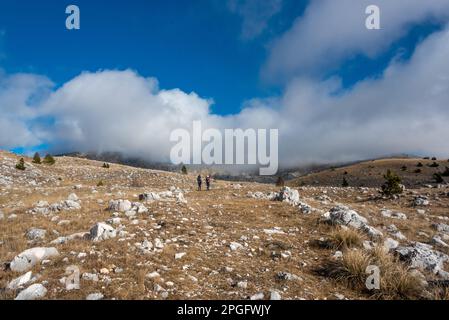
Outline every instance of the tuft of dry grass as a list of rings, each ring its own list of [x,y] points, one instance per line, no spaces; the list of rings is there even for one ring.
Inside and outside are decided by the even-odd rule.
[[[421,280],[414,274],[395,257],[381,247],[377,247],[369,252],[358,250],[349,250],[345,252],[341,260],[329,260],[315,271],[319,274],[331,278],[361,293],[368,294],[370,298],[381,299],[418,299],[423,296],[424,288]],[[370,273],[367,273],[367,269],[370,265],[379,267],[380,273],[380,288],[377,290],[369,290],[365,283]]]
[[[330,240],[333,245],[334,249],[347,249],[355,247],[360,247],[362,244],[364,239],[362,234],[356,230],[348,228],[340,228],[334,231],[330,235]]]

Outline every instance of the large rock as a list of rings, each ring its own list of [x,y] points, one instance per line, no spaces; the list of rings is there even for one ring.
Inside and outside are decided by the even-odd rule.
[[[361,231],[367,234],[370,238],[377,239],[383,236],[382,232],[373,227],[369,225],[367,219],[361,216],[355,211],[345,206],[340,205],[333,208],[328,212],[323,215],[323,216],[330,224],[348,226]]]
[[[413,268],[417,268],[430,271],[436,274],[440,270],[442,270],[444,266],[444,262],[449,262],[449,257],[445,254],[440,252],[432,249],[432,246],[422,243],[418,242],[414,242],[411,246],[401,246],[396,248],[395,252],[399,255],[400,259],[408,263]]]
[[[132,206],[131,202],[127,200],[124,200],[121,199],[117,200],[111,200],[109,203],[109,207],[107,208],[111,211],[125,212],[131,210]]]
[[[59,253],[57,249],[53,247],[46,248],[42,247],[37,247],[35,248],[27,249],[18,255],[11,261],[10,266],[11,270],[15,272],[25,272],[29,270],[38,263],[44,260],[59,256]]]
[[[368,223],[367,219],[359,215],[356,211],[352,210],[345,206],[338,206],[331,209],[328,214],[328,218],[330,223],[338,225],[344,225],[352,227],[357,229],[361,229],[363,227]]]
[[[285,187],[280,190],[281,191],[277,194],[276,199],[277,201],[281,201],[286,202],[291,204],[296,205],[300,202],[299,192],[297,190],[289,188],[290,187]]]
[[[79,202],[71,200],[66,200],[62,202],[61,201],[60,211],[63,210],[77,210],[81,209],[81,206]]]
[[[153,192],[149,192],[149,193],[140,194],[139,196],[139,200],[142,201],[157,201],[161,199],[161,198],[158,194]]]
[[[19,293],[15,299],[16,300],[34,300],[44,298],[47,292],[47,289],[41,284],[34,284]]]
[[[89,239],[95,242],[97,242],[113,238],[117,237],[116,236],[116,230],[108,224],[100,222],[101,223],[96,223],[90,230]]]

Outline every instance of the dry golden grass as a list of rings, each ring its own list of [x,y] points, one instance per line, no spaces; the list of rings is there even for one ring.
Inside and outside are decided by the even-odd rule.
[[[364,240],[364,236],[358,231],[354,229],[349,228],[345,228],[339,227],[338,229],[333,231],[330,235],[330,241],[334,244],[333,247],[334,249],[343,250],[350,248],[359,247],[361,246]]]
[[[387,252],[383,247],[377,247],[370,251],[354,250],[349,250],[345,252],[341,260],[329,260],[315,270],[320,274],[343,283],[349,287],[375,299],[418,299],[422,297],[424,288],[420,279],[415,275],[395,257]],[[367,271],[368,266],[375,266],[379,268],[380,272],[380,289],[376,290],[368,290],[365,282],[370,274]]]
[[[0,207],[6,216],[12,213],[18,214],[16,220],[5,219],[0,224],[0,262],[7,262],[23,250],[36,246],[50,246],[50,241],[58,237],[87,231],[97,222],[106,221],[113,213],[106,210],[109,199],[126,199],[137,202],[137,194],[150,191],[165,191],[172,186],[184,189],[188,205],[179,205],[174,200],[148,203],[149,214],[138,215],[139,224],[134,224],[121,213],[122,223],[133,237],[109,240],[97,243],[79,239],[56,247],[62,255],[48,264],[35,266],[32,271],[41,276],[41,281],[48,281],[46,299],[84,299],[88,293],[102,292],[106,299],[161,299],[161,295],[153,290],[156,283],[168,290],[167,281],[174,283],[168,299],[244,299],[256,293],[275,289],[281,291],[283,299],[332,299],[337,292],[350,299],[356,299],[413,297],[414,284],[398,263],[375,251],[371,253],[350,250],[359,247],[365,236],[354,231],[318,223],[320,214],[303,215],[296,208],[285,203],[259,200],[246,197],[248,191],[272,192],[280,189],[272,185],[242,182],[242,189],[235,190],[229,182],[214,180],[211,192],[196,192],[194,175],[180,175],[116,165],[105,171],[100,162],[58,157],[55,165],[42,167],[43,176],[61,177],[61,179],[38,187],[18,185],[10,189],[0,188]],[[303,201],[324,212],[339,203],[346,204],[370,219],[370,224],[378,228],[394,223],[411,240],[416,239],[418,230],[434,235],[431,223],[410,206],[411,194],[396,201],[389,200],[367,201],[368,195],[354,188],[336,189],[305,188],[298,190]],[[73,191],[81,200],[82,210],[53,213],[61,220],[71,220],[68,225],[59,225],[48,216],[26,214],[38,200],[45,200],[51,203],[63,200]],[[106,285],[101,274],[99,283],[81,279],[81,290],[66,291],[59,281],[64,275],[66,267],[73,264],[79,266],[82,272],[97,273],[103,268],[108,269],[111,282]],[[376,261],[385,267],[384,291],[375,293],[364,290],[365,266]],[[311,268],[324,256],[332,256],[336,248],[345,252],[343,262],[334,261],[327,271],[335,275],[330,278],[317,277]],[[157,237],[166,242],[162,251],[144,255],[135,249],[135,244],[147,239],[153,241]],[[36,243],[28,243],[24,235],[31,226],[48,230],[46,239]],[[383,207],[404,212],[409,218],[405,221],[394,221],[381,217],[379,213]],[[448,200],[442,198],[438,201],[432,200],[431,214],[446,216]],[[330,238],[333,245],[325,249],[312,246],[311,239]],[[0,287],[21,274],[0,270]],[[279,272],[287,272],[298,276],[300,280],[280,280],[275,276]],[[247,244],[243,250],[230,252],[229,243],[234,241]],[[248,287],[244,290],[228,283],[229,278],[235,281],[248,281]],[[331,199],[327,204],[315,199],[325,191]],[[13,299],[15,292],[0,292],[0,299]],[[149,279],[145,274],[155,271],[160,272],[161,278]],[[279,227],[284,233],[270,235],[264,231]],[[174,254],[181,252],[187,253],[181,260],[174,260]],[[82,261],[76,257],[81,251],[88,254]],[[114,265],[123,268],[123,273],[114,273]],[[440,190],[425,190],[437,195]],[[101,187],[96,186],[101,179],[105,185]],[[233,268],[231,272],[223,271],[224,267]],[[83,184],[81,189],[73,189],[77,184]],[[155,229],[154,224],[160,224],[160,229]],[[132,177],[140,181],[133,184]],[[446,298],[442,290],[439,297]],[[287,250],[292,255],[285,257]]]

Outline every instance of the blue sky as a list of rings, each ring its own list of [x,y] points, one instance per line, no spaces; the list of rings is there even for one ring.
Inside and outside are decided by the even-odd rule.
[[[295,17],[303,11],[305,5],[300,1],[292,1],[270,25],[271,29],[255,39],[247,40],[240,39],[242,19],[230,11],[225,1],[196,0],[192,1],[157,0],[153,1],[140,0],[120,1],[43,1],[1,1],[0,6],[0,28],[6,31],[3,49],[8,56],[0,64],[7,72],[32,72],[46,75],[60,85],[84,71],[96,71],[100,69],[134,69],[146,76],[156,76],[164,88],[178,87],[188,92],[193,91],[216,100],[214,111],[220,114],[232,113],[239,110],[243,101],[256,96],[267,96],[278,90],[259,81],[259,70],[266,56],[265,46],[271,35],[287,28]],[[65,7],[72,3],[77,4],[81,11],[81,31],[69,31],[65,29]]]
[[[45,75],[59,85],[78,75],[82,71],[96,71],[100,69],[136,69],[141,75],[158,77],[161,87],[168,88],[178,87],[187,92],[194,91],[201,95],[215,100],[213,111],[219,114],[237,113],[245,100],[255,97],[267,97],[279,92],[283,89],[278,83],[268,83],[260,78],[260,70],[267,56],[266,48],[271,40],[288,29],[296,18],[302,14],[308,1],[284,1],[281,11],[269,21],[268,28],[259,36],[252,39],[241,39],[242,18],[229,10],[226,1],[195,0],[191,1],[149,1],[141,0],[119,1],[43,1],[2,1],[0,5],[0,28],[5,31],[3,50],[6,56],[1,62],[1,67],[10,73],[31,72]],[[390,50],[376,59],[366,59],[362,56],[352,59],[340,68],[330,69],[326,75],[337,74],[343,78],[345,86],[350,86],[364,77],[374,76],[381,72],[400,47],[410,54],[420,39],[429,33],[429,25],[422,25],[397,42]],[[80,7],[82,28],[78,31],[65,30],[65,7],[74,2]]]
[[[168,129],[185,126],[195,117],[218,127],[228,126],[283,127],[281,153],[294,152],[293,161],[320,161],[327,161],[331,158],[349,160],[397,152],[424,152],[445,153],[441,144],[431,143],[437,133],[425,131],[422,141],[414,142],[400,138],[389,144],[378,144],[379,136],[392,126],[384,117],[392,112],[391,119],[399,122],[397,136],[420,116],[421,122],[415,125],[420,131],[437,124],[430,117],[426,123],[415,102],[419,100],[429,110],[441,111],[440,101],[445,97],[423,94],[446,86],[444,73],[437,79],[430,79],[433,68],[444,72],[446,65],[435,66],[431,60],[438,61],[439,57],[424,59],[417,52],[424,51],[429,58],[433,53],[433,38],[437,36],[442,44],[449,20],[449,3],[444,0],[375,0],[381,9],[381,30],[366,31],[364,6],[374,1],[328,0],[233,0],[149,1],[142,0],[114,1],[98,0],[44,1],[1,1],[0,6],[0,99],[2,115],[0,119],[0,147],[22,152],[48,148],[52,151],[80,151],[114,149],[134,153],[144,148],[152,149],[145,156],[168,152],[143,143],[128,151],[129,139],[119,143],[120,137],[133,134],[133,122],[142,121],[142,126]],[[70,31],[65,28],[65,7],[70,4],[77,4],[81,11],[81,30]],[[421,96],[411,98],[407,92],[416,84],[409,79],[398,84],[398,79],[408,74],[418,74],[427,70],[420,85],[429,87]],[[120,136],[109,139],[111,126],[100,118],[103,113],[109,113],[124,123]],[[133,118],[128,114],[132,108],[148,117]],[[86,116],[87,109],[97,111],[100,117],[91,123],[92,114]],[[158,115],[165,108],[175,111],[173,116]],[[353,134],[367,127],[376,128],[367,133]],[[393,83],[399,87],[393,93],[387,89]],[[411,116],[408,122],[401,120],[404,112]],[[141,90],[141,86],[150,86],[154,92]],[[374,101],[372,96],[382,96],[384,101]],[[150,76],[157,80],[158,86],[153,86]],[[154,137],[151,130],[142,137]],[[15,130],[21,134],[7,135]]]

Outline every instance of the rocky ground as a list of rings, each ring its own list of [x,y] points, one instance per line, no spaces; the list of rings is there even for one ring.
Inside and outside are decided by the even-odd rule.
[[[0,151],[0,263],[0,299],[447,299],[449,248],[449,189],[445,184],[436,189],[429,186],[406,190],[404,194],[393,199],[380,197],[377,188],[303,187],[281,189],[272,185],[242,182],[214,181],[212,191],[195,191],[195,176],[114,165],[102,169],[102,162],[66,157],[56,158],[56,165],[35,165],[25,158],[26,171],[14,169],[19,157]],[[365,285],[367,267],[372,265],[380,267],[380,288],[369,290]]]

